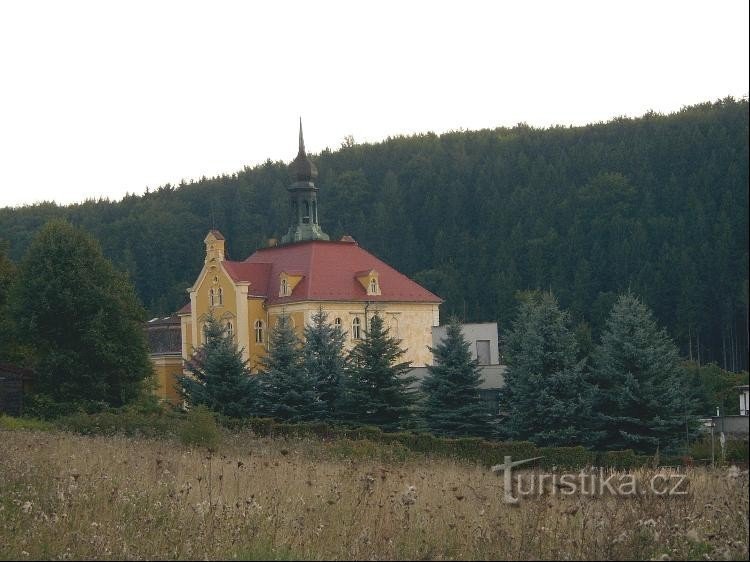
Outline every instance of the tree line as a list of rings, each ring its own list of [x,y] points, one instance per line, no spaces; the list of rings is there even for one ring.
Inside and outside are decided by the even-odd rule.
[[[530,441],[541,446],[584,445],[592,449],[633,449],[640,452],[679,448],[694,436],[698,416],[709,414],[718,406],[730,414],[736,406],[736,385],[747,382],[747,373],[738,376],[711,365],[683,364],[674,343],[643,301],[628,290],[617,298],[598,341],[572,321],[572,316],[549,290],[517,293],[518,311],[508,330],[506,383],[492,408],[480,396],[481,373],[455,316],[449,324],[446,337],[431,350],[435,359],[425,378],[417,385],[400,344],[376,314],[365,328],[364,338],[347,354],[341,326],[331,325],[322,307],[313,317],[300,340],[284,315],[270,332],[270,350],[253,373],[233,337],[217,319],[207,322],[205,344],[195,350],[179,383],[186,403],[234,418],[261,416],[289,422],[320,421],[339,424],[376,426],[386,431],[425,430],[440,436],[471,436]],[[95,240],[83,230],[62,221],[51,221],[38,232],[19,264],[11,263],[0,245],[0,360],[19,363],[33,368],[35,375],[28,413],[47,418],[81,410],[91,412],[125,406],[152,397],[153,378],[144,331],[144,312],[126,275],[115,268]]]
[[[445,339],[432,350],[435,362],[419,385],[410,373],[410,363],[399,361],[404,352],[376,314],[361,341],[346,354],[342,327],[329,324],[327,314],[321,306],[299,340],[287,317],[282,316],[270,334],[270,350],[253,373],[232,335],[218,319],[208,318],[205,344],[197,350],[187,367],[191,374],[178,380],[184,399],[192,406],[202,406],[229,417],[269,417],[286,422],[312,422],[375,426],[387,431],[424,430],[440,436],[461,437],[465,436],[530,441],[539,446],[584,446],[593,450],[683,451],[698,434],[698,419],[717,399],[717,388],[726,393],[739,381],[726,372],[714,379],[691,376],[679,357],[677,348],[645,304],[629,291],[619,296],[610,313],[599,343],[584,357],[568,312],[561,310],[553,293],[537,291],[520,295],[522,301],[508,337],[508,370],[495,407],[489,406],[480,397],[481,372],[456,318],[451,319]]]
[[[445,299],[442,312],[469,321],[496,321],[505,335],[519,308],[518,290],[552,290],[577,327],[599,338],[617,296],[629,289],[641,297],[676,342],[681,355],[702,365],[712,362],[729,371],[748,369],[748,101],[729,98],[686,108],[669,116],[651,113],[635,119],[623,118],[582,127],[533,128],[520,123],[515,127],[391,138],[376,144],[343,143],[339,150],[325,150],[312,158],[320,171],[318,184],[321,226],[334,238],[351,234],[361,245]],[[97,200],[63,207],[50,203],[0,210],[0,238],[10,242],[9,258],[19,262],[37,230],[51,218],[62,218],[91,232],[100,242],[105,255],[134,282],[137,293],[151,316],[168,314],[185,304],[185,290],[198,274],[203,258],[202,238],[213,225],[225,233],[231,258],[242,259],[286,230],[288,173],[284,162],[270,162],[230,175],[160,187],[143,195],[128,195],[120,201]]]

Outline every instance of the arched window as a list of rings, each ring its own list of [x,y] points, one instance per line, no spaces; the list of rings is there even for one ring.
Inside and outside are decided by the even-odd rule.
[[[213,307],[215,304],[215,292],[213,288],[209,289],[209,302],[211,307]]]
[[[313,201],[312,203],[313,217],[313,223],[317,224],[318,222],[317,209],[317,205],[316,201]]]
[[[370,294],[377,294],[378,291],[377,286],[377,281],[375,278],[371,278],[369,286],[370,290]]]
[[[233,339],[234,334],[233,333],[233,325],[231,321],[226,322],[226,332],[228,337]]]
[[[254,325],[255,331],[255,342],[261,344],[264,342],[264,331],[263,322],[257,319]]]
[[[310,221],[310,206],[308,201],[304,201],[304,210],[303,223],[309,223]]]
[[[355,317],[352,321],[352,339],[359,340],[361,337],[361,322],[359,318]]]
[[[218,290],[218,304],[219,306],[223,305],[223,288],[219,287]]]
[[[281,282],[281,295],[284,296],[288,296],[288,282],[286,279],[282,279]]]
[[[207,324],[203,323],[201,326],[201,331],[200,329],[201,335],[201,342],[206,345],[208,338],[208,328]]]

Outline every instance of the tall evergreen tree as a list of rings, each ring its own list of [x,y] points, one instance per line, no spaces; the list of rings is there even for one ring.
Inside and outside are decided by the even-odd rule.
[[[60,402],[104,402],[114,406],[119,406],[135,398],[142,389],[142,383],[152,372],[143,326],[144,313],[127,278],[116,270],[104,256],[97,242],[82,230],[62,221],[51,221],[36,235],[20,265],[12,299],[19,328],[19,338],[32,344],[36,363],[35,391]]]
[[[686,424],[694,410],[676,347],[663,328],[659,328],[649,308],[633,294],[627,293],[620,296],[612,309],[599,345],[594,352],[593,380],[598,387],[595,406],[597,418],[603,434],[599,442],[602,448],[611,449],[631,448],[639,452],[654,452],[659,446],[663,449],[681,445],[686,436]]]
[[[301,344],[287,315],[281,315],[269,335],[270,350],[261,360],[260,372],[262,389],[262,400],[261,409],[265,414],[280,420],[295,422],[321,419],[325,405],[320,399],[315,387],[315,380],[304,367]]]
[[[436,364],[428,367],[429,374],[422,380],[421,388],[425,398],[422,410],[427,427],[435,434],[455,437],[460,436],[487,436],[490,432],[491,413],[481,399],[479,390],[481,381],[481,375],[477,360],[472,360],[469,343],[465,339],[458,320],[454,317],[448,325],[446,338],[432,349]]]
[[[571,329],[568,313],[561,310],[554,295],[549,292],[533,292],[525,296],[507,339],[506,353],[508,368],[505,379],[505,386],[501,391],[501,404],[505,411],[501,430],[503,435],[514,439],[529,440],[539,445],[550,446],[578,445],[591,446],[597,437],[592,431],[593,421],[591,409],[594,390],[587,377],[583,361],[578,361],[576,336]]]
[[[350,360],[352,364],[352,375],[348,381],[342,408],[343,420],[361,424],[378,426],[387,431],[394,431],[406,427],[413,416],[417,392],[410,387],[416,381],[416,377],[408,375],[412,362],[399,362],[405,351],[401,349],[399,340],[391,336],[381,317],[377,314],[371,318],[369,330],[365,332],[365,337],[357,343],[350,353]]]
[[[317,393],[324,406],[323,414],[325,418],[330,419],[334,418],[336,409],[341,400],[342,390],[348,366],[346,355],[344,349],[346,336],[340,326],[334,326],[328,323],[328,316],[321,307],[318,312],[312,315],[312,323],[305,327],[304,333],[303,360],[304,369],[314,382]]]
[[[236,342],[220,321],[212,316],[206,322],[204,331],[205,337],[205,344],[197,349],[186,366],[192,377],[185,376],[178,379],[181,389],[188,403],[195,406],[203,405],[215,412],[231,417],[246,417],[257,413],[257,405],[259,398],[259,384],[256,376],[251,373]]]

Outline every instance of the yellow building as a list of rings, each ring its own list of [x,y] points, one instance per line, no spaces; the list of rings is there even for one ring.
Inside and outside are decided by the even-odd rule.
[[[204,240],[206,249],[204,265],[194,284],[189,290],[190,302],[178,312],[181,340],[181,358],[173,353],[169,360],[156,363],[157,373],[165,385],[181,371],[181,360],[187,360],[202,343],[203,329],[210,315],[219,318],[236,340],[245,358],[254,368],[267,350],[268,334],[280,315],[287,315],[300,336],[304,327],[322,306],[331,322],[341,326],[347,336],[347,345],[351,347],[364,336],[369,320],[378,313],[406,351],[405,359],[417,366],[431,365],[432,326],[439,326],[439,307],[441,299],[360,247],[350,236],[332,242],[319,226],[315,167],[306,155],[300,126],[299,153],[290,166],[294,182],[289,186],[291,224],[281,243],[258,250],[244,261],[230,261],[225,258],[225,239],[219,231],[211,230]]]

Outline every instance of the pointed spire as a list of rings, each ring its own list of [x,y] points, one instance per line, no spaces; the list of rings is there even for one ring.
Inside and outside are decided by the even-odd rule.
[[[297,182],[312,182],[318,175],[317,169],[307,156],[305,149],[301,117],[300,116],[299,141],[299,149],[298,154],[295,159],[290,165],[290,172]]]
[[[304,142],[302,124],[301,117],[300,115],[299,122],[300,123],[299,130],[299,150],[298,155],[306,155]]]

